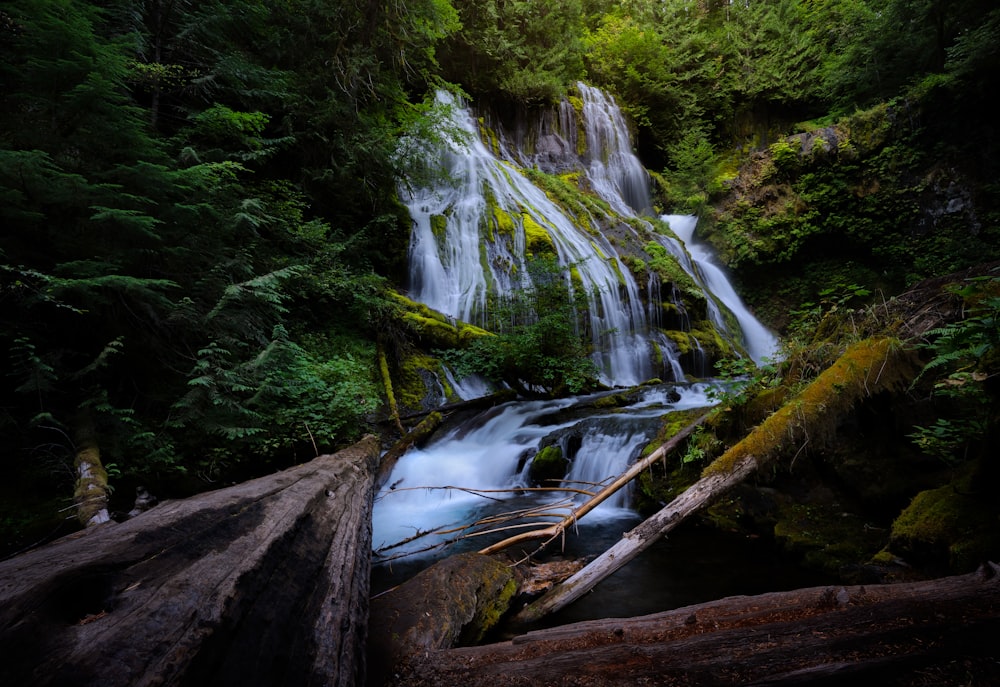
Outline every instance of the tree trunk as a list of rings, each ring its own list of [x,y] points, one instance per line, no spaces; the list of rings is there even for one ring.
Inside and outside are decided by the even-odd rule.
[[[735,597],[638,618],[591,621],[528,633],[511,641],[486,646],[429,652],[412,658],[392,684],[407,687],[458,685],[464,687],[545,686],[720,685],[824,685],[865,684],[900,685],[951,684],[999,684],[995,639],[1000,628],[1000,577],[992,564],[975,573],[925,582],[886,585],[815,588],[747,597]]]
[[[89,413],[82,413],[78,419],[74,439],[76,450],[74,465],[76,477],[74,493],[74,504],[78,521],[86,528],[106,523],[111,519],[108,510],[108,476],[102,464],[96,433]]]
[[[0,663],[0,684],[133,686],[152,685],[337,685],[349,687],[365,683],[364,639],[367,622],[371,535],[370,516],[379,445],[373,436],[352,447],[279,473],[189,499],[165,503],[121,524],[90,529],[0,563],[0,641],[5,657]]]

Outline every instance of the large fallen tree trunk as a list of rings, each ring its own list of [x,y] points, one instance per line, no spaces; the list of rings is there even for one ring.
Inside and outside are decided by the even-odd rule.
[[[153,685],[358,685],[364,682],[371,537],[370,516],[379,445],[373,436],[352,447],[279,473],[188,499],[166,503],[123,523],[101,525],[0,563],[0,685],[99,685],[103,687]]]
[[[996,662],[996,638],[1000,629],[1000,577],[992,564],[973,574],[923,582],[886,585],[814,588],[748,597],[735,597],[638,618],[592,621],[532,632],[499,644],[431,652],[413,656],[392,684],[410,687],[460,685],[464,687],[543,686],[719,685],[882,684],[889,685],[944,684],[999,684],[1000,666]],[[951,668],[964,682],[948,681]],[[980,679],[967,683],[973,673]]]
[[[528,624],[573,602],[630,561],[689,516],[710,504],[756,471],[759,466],[775,460],[793,450],[798,450],[811,440],[819,441],[835,430],[838,416],[850,410],[856,402],[877,392],[897,386],[913,377],[909,356],[898,343],[889,339],[871,339],[856,343],[807,387],[706,468],[701,479],[657,513],[624,535],[623,539],[574,575],[519,612],[514,618],[513,623]]]

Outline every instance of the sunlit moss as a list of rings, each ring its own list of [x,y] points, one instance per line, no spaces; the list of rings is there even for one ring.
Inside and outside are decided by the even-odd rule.
[[[513,236],[517,230],[513,219],[510,214],[498,205],[494,203],[491,207],[494,223],[497,231],[500,235]]]
[[[531,255],[556,255],[556,249],[550,234],[545,228],[533,219],[529,213],[526,212],[522,214],[522,222],[525,234],[526,251]]]
[[[765,420],[748,435],[706,468],[703,475],[727,474],[744,458],[753,457],[762,465],[798,451],[806,445],[820,446],[834,437],[839,423],[858,401],[877,392],[909,382],[914,373],[911,355],[894,338],[865,339],[853,345],[810,384]]]

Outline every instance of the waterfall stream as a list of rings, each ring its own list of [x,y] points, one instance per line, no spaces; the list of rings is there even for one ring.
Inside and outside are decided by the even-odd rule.
[[[458,135],[445,135],[444,148],[438,151],[444,172],[443,180],[427,188],[406,188],[400,193],[414,221],[410,246],[410,297],[446,315],[485,327],[487,295],[509,299],[514,290],[532,286],[526,265],[526,234],[530,228],[541,228],[553,242],[561,266],[573,266],[581,282],[581,295],[587,299],[594,359],[604,384],[627,386],[638,384],[653,376],[649,327],[637,284],[613,247],[589,218],[572,218],[509,162],[494,155],[479,138],[478,125],[470,112],[443,93],[438,100],[450,109],[449,125]]]
[[[449,94],[437,95],[447,123],[437,144],[424,146],[425,157],[437,161],[442,171],[431,184],[400,189],[413,220],[410,248],[410,297],[450,317],[486,327],[489,300],[509,298],[515,290],[532,287],[525,260],[531,235],[542,231],[549,237],[562,267],[573,267],[588,303],[594,358],[604,385],[631,388],[657,375],[674,382],[635,390],[626,405],[602,410],[595,397],[506,403],[436,436],[427,446],[411,449],[398,463],[375,504],[373,544],[382,561],[401,556],[440,555],[435,546],[458,538],[462,526],[493,513],[528,508],[547,510],[534,521],[550,522],[570,512],[570,492],[528,492],[530,459],[544,446],[559,446],[568,463],[563,487],[596,490],[620,474],[655,436],[665,412],[713,405],[713,383],[687,381],[674,344],[660,331],[661,297],[673,302],[678,327],[691,327],[677,290],[650,271],[643,285],[647,299],[594,216],[569,214],[520,170],[539,160],[499,133],[486,145],[474,114]],[[586,186],[606,203],[624,228],[638,238],[644,226],[705,292],[709,319],[757,362],[775,353],[777,340],[752,316],[703,247],[694,241],[695,217],[664,216],[676,236],[659,233],[642,214],[651,210],[648,174],[633,153],[626,123],[613,99],[597,89],[578,84],[582,108],[565,102],[543,127],[545,163],[585,176]],[[586,521],[634,520],[629,491],[623,490],[587,517]],[[449,378],[450,386],[464,395],[482,395],[487,390],[475,381]],[[448,550],[481,549],[490,538],[477,536]],[[735,329],[723,311],[730,311],[739,325]],[[701,345],[691,336],[696,361]],[[687,374],[704,375],[704,366]]]
[[[684,243],[692,261],[683,265],[705,290],[716,297],[708,299],[710,316],[719,328],[724,331],[727,326],[714,299],[718,299],[735,316],[740,328],[739,335],[748,354],[758,365],[766,359],[773,358],[778,354],[778,340],[750,311],[736,292],[723,270],[715,263],[707,246],[694,240],[697,218],[689,215],[666,215],[661,218],[668,223],[673,231]]]

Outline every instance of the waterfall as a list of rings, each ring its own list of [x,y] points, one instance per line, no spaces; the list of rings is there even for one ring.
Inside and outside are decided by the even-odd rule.
[[[473,420],[444,434],[424,447],[411,449],[397,464],[385,489],[378,495],[373,515],[373,548],[389,555],[405,552],[415,552],[445,540],[454,534],[429,534],[406,544],[398,545],[416,534],[468,523],[487,512],[510,511],[509,499],[519,498],[519,505],[536,505],[561,500],[564,495],[534,494],[516,497],[512,493],[527,485],[526,457],[534,455],[545,438],[573,432],[579,441],[564,485],[577,488],[611,481],[637,458],[643,447],[655,436],[664,412],[711,406],[710,384],[700,383],[685,387],[654,387],[645,389],[634,404],[597,419],[568,411],[588,398],[511,402],[485,412]],[[613,518],[629,505],[628,492],[623,492],[599,508],[595,514]],[[559,511],[561,516],[569,513],[565,507]],[[476,538],[477,547],[486,545]],[[505,495],[496,490],[510,490]]]
[[[439,105],[448,110],[447,125],[442,132],[442,147],[434,152],[443,170],[438,182],[422,187],[402,187],[400,194],[413,219],[409,256],[411,297],[446,315],[486,327],[487,297],[510,298],[514,290],[532,287],[525,262],[527,231],[544,232],[554,246],[560,265],[574,268],[581,282],[580,296],[587,299],[594,360],[604,384],[631,386],[653,377],[649,323],[634,279],[591,217],[576,218],[568,215],[511,163],[498,157],[481,141],[477,124],[471,113],[447,94],[438,94]],[[623,155],[614,154],[605,166],[612,170]]]
[[[640,216],[651,207],[648,175],[631,150],[627,127],[612,98],[580,83],[578,108],[568,100],[534,127],[520,124],[512,142],[503,131],[489,134],[486,146],[473,113],[447,93],[437,95],[444,125],[435,144],[424,145],[423,156],[441,169],[432,182],[399,190],[414,219],[410,245],[410,296],[443,314],[486,327],[490,300],[510,298],[517,289],[532,288],[525,254],[542,235],[554,249],[560,265],[575,274],[569,285],[587,300],[589,314],[580,329],[592,335],[593,356],[605,384],[633,386],[663,372],[677,381],[684,380],[678,347],[660,328],[690,331],[693,323],[675,284],[665,293],[659,276],[650,270],[646,279],[647,308],[643,304],[636,281],[601,228],[600,219],[618,227],[619,239],[639,246],[656,239],[705,292],[708,319],[759,362],[777,351],[777,340],[751,314],[703,247],[693,240],[695,218],[664,216],[677,236],[661,234]],[[595,418],[595,406],[569,409],[577,400],[513,402],[491,410],[423,447],[410,450],[397,464],[374,509],[374,548],[393,546],[418,533],[472,521],[486,509],[505,509],[555,497],[513,493],[527,486],[527,460],[542,446],[559,442],[570,463],[564,486],[602,485],[622,472],[652,439],[667,411],[713,405],[705,384],[643,388],[639,402]],[[611,209],[599,219],[582,210],[575,216],[553,201],[520,170],[536,164],[550,171],[575,172]],[[623,492],[597,510],[611,515],[629,506],[629,493]],[[706,356],[693,336],[689,352],[694,368],[704,375]],[[447,537],[443,533],[393,548],[393,552],[419,549]],[[676,315],[664,316],[661,298],[674,302]],[[466,387],[466,382],[449,377],[452,388]],[[662,370],[653,370],[656,351],[662,359]],[[469,383],[462,393],[482,393]]]
[[[713,295],[735,316],[740,328],[739,335],[748,354],[755,363],[760,364],[766,359],[773,358],[778,354],[778,340],[748,309],[721,268],[714,263],[709,249],[703,244],[693,241],[697,220],[696,216],[668,215],[661,218],[670,225],[672,230],[684,243],[692,259],[686,263],[686,268],[704,288],[707,294]],[[713,298],[709,297],[709,315],[720,331],[729,330]]]
[[[586,139],[587,176],[597,194],[609,202],[615,211],[626,216],[650,211],[652,206],[649,189],[649,175],[632,151],[630,134],[624,118],[613,98],[598,89],[579,82],[577,87],[583,101],[582,114],[585,125]]]

